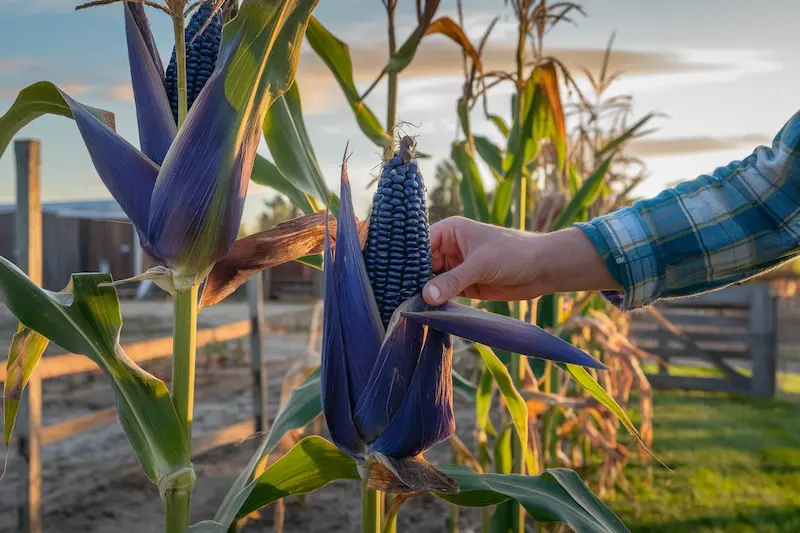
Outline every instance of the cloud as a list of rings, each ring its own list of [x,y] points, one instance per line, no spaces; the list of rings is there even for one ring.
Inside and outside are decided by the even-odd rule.
[[[775,62],[765,59],[761,53],[754,51],[740,51],[734,54],[723,51],[661,51],[617,50],[612,52],[608,71],[624,73],[614,92],[624,89],[628,93],[655,88],[664,88],[672,84],[689,85],[720,79],[737,78],[749,73],[780,68]],[[458,47],[444,37],[432,36],[423,41],[413,61],[401,74],[405,104],[414,103],[420,109],[438,107],[440,101],[433,102],[432,94],[441,92],[445,83],[451,98],[449,88],[461,86],[463,74],[461,55]],[[328,67],[307,47],[302,55],[298,72],[298,80],[303,94],[304,112],[310,115],[327,114],[343,108],[347,105]],[[588,81],[580,69],[596,73],[600,70],[605,54],[605,48],[549,48],[544,53],[557,57],[572,73],[582,90],[588,89]],[[386,63],[385,47],[371,43],[354,43],[350,47],[354,68],[354,79],[362,92],[370,85]],[[484,70],[513,70],[514,44],[505,42],[490,42],[483,51]],[[379,86],[375,94],[383,94],[384,86]],[[494,91],[503,91],[503,84]],[[413,102],[407,100],[413,96]]]
[[[111,98],[113,100],[125,102],[133,102],[133,91],[132,87],[130,83],[123,82],[112,86],[108,90],[108,94]]]
[[[630,76],[693,72],[725,68],[721,64],[712,60],[701,62],[688,55],[675,52],[625,50],[617,50],[612,53],[609,66],[611,72],[621,71]],[[458,76],[462,74],[461,54],[458,47],[444,37],[434,36],[423,41],[412,63],[402,72],[402,77],[435,77]],[[358,44],[351,46],[354,68],[354,76],[357,82],[368,82],[374,79],[386,63],[385,47],[374,44]],[[584,67],[594,72],[600,69],[605,52],[603,48],[549,48],[545,52],[558,58],[572,71]],[[512,70],[516,46],[512,43],[490,43],[484,49],[483,60],[485,70]],[[328,78],[329,74],[325,65],[311,52],[304,52],[299,71],[308,77]]]
[[[34,59],[22,57],[12,58],[0,59],[0,74],[3,74],[27,68],[35,65],[39,62]]]
[[[88,94],[96,91],[96,88],[92,86],[81,84],[68,84],[56,84],[60,89],[72,97],[76,97]],[[15,100],[21,90],[27,86],[28,84],[5,87],[0,87],[0,100]]]
[[[329,79],[320,80],[315,75],[307,73],[298,73],[297,78],[297,82],[302,94],[302,108],[304,116],[311,116],[324,115],[336,110],[337,107],[347,105],[344,97],[331,75]]]
[[[752,150],[761,145],[771,145],[770,140],[768,136],[756,134],[747,134],[739,136],[715,137],[702,136],[688,137],[641,138],[630,142],[628,149],[628,154],[641,158],[664,157],[685,155],[735,149]]]
[[[94,90],[94,87],[82,84],[62,84],[58,86],[62,91],[70,96],[80,96],[88,93]]]

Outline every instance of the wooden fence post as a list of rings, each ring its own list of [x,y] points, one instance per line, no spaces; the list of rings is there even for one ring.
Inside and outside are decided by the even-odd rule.
[[[771,398],[775,395],[777,356],[776,321],[777,313],[777,299],[772,295],[769,283],[754,283],[750,311],[750,330],[752,337],[750,345],[750,352],[753,375],[751,381],[751,395],[762,398]]]
[[[247,288],[249,315],[251,323],[250,342],[251,372],[252,372],[255,427],[256,432],[262,432],[266,430],[268,425],[268,385],[264,355],[263,279],[260,274],[251,278],[247,283]]]
[[[18,267],[24,271],[35,284],[42,285],[42,221],[40,183],[40,141],[32,140],[16,140],[15,147],[17,186],[17,200],[15,214],[15,259]],[[18,528],[21,533],[42,533],[41,514],[41,443],[40,439],[41,419],[41,376],[35,371],[28,383],[26,391],[21,400],[17,430],[19,451],[26,464],[21,480],[24,488],[20,493],[25,494],[18,508]]]

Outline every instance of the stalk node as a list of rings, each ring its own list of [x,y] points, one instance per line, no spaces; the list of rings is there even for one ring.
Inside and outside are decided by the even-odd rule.
[[[191,492],[195,484],[196,476],[192,463],[188,466],[180,469],[164,476],[159,480],[158,484],[159,492],[164,502],[168,493],[177,493],[183,491]]]

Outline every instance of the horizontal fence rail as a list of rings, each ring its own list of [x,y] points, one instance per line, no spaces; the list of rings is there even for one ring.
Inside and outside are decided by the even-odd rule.
[[[263,298],[259,287],[254,286],[250,291],[251,297],[248,302],[250,319],[214,327],[197,330],[196,343],[198,348],[239,339],[249,339],[253,396],[253,416],[251,420],[231,424],[211,433],[194,439],[192,455],[197,456],[219,447],[237,443],[252,435],[267,429],[267,379],[263,337],[266,331],[263,313]],[[41,504],[41,482],[31,483],[32,477],[29,472],[32,465],[28,457],[40,457],[41,447],[47,447],[93,429],[117,422],[116,408],[112,407],[44,426],[40,417],[35,420],[29,420],[27,415],[20,412],[18,422],[24,432],[16,432],[21,454],[26,463],[25,475],[20,479],[28,496],[24,505],[18,510],[19,522],[17,531],[29,533],[40,533],[42,529],[40,514]],[[69,353],[43,356],[34,373],[33,382],[100,370],[98,366],[86,356]],[[122,348],[133,361],[140,364],[172,356],[173,342],[172,336],[126,344]],[[28,387],[23,396],[36,405],[41,405],[41,387],[34,388]],[[7,359],[0,362],[0,382],[5,382],[7,375]],[[121,465],[122,471],[135,471],[136,463]],[[270,362],[286,361],[291,356],[287,356],[282,358],[271,358]],[[38,435],[35,442],[26,436],[32,434]],[[37,471],[36,479],[41,479]]]
[[[655,388],[699,390],[744,394],[767,398],[774,396],[777,364],[777,299],[768,283],[756,281],[693,297],[661,301],[645,313],[635,316],[631,330],[633,340],[642,348],[660,357],[666,362],[680,357],[706,361],[722,373],[723,377],[705,377],[670,375],[667,366],[662,366],[659,373],[646,375]],[[735,362],[749,364],[750,371],[742,371]]]
[[[98,366],[86,356],[68,353],[43,357],[37,367],[36,372],[42,380],[75,374],[99,370]],[[197,348],[220,342],[230,341],[249,336],[252,330],[250,319],[225,325],[197,330]],[[167,357],[172,355],[172,337],[165,337],[157,339],[123,345],[123,349],[130,358],[138,364]],[[0,382],[4,382],[7,376],[6,359],[0,362]]]

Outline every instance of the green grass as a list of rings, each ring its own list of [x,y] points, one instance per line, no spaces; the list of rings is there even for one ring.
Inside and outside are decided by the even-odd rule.
[[[648,481],[648,470],[632,461],[625,473],[635,488],[637,502],[631,503],[620,493],[608,501],[634,533],[800,533],[800,405],[781,401],[771,402],[702,393],[656,392],[654,396],[655,418],[655,439],[653,451],[673,472],[656,465],[652,466],[652,481]]]

